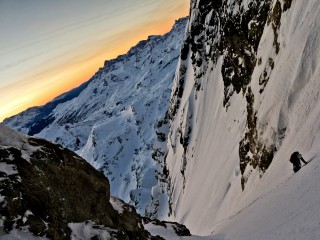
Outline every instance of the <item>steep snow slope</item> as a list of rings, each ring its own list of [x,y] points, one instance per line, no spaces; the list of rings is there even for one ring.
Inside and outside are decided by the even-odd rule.
[[[95,167],[102,170],[109,179],[111,184],[111,193],[116,196],[135,205],[140,213],[144,213],[146,205],[151,202],[152,187],[156,185],[159,178],[162,179],[164,150],[166,146],[166,136],[168,129],[163,123],[168,106],[174,76],[184,35],[187,17],[177,21],[171,31],[163,36],[151,36],[134,47],[126,54],[110,61],[106,61],[104,66],[86,83],[80,87],[55,99],[51,102],[42,107],[34,108],[4,121],[5,124],[22,132],[42,137],[57,142],[70,149],[74,150]],[[159,204],[154,198],[154,206],[149,211],[156,212]],[[160,191],[156,196],[165,198]]]
[[[249,240],[266,239],[320,239],[319,217],[320,191],[319,185],[320,113],[319,91],[320,87],[320,5],[318,0],[306,1],[237,1],[233,0],[221,1],[192,0],[191,5],[191,14],[186,37],[173,89],[169,114],[171,121],[166,162],[169,173],[170,200],[171,218],[187,225],[195,234],[218,234],[225,239]],[[314,160],[294,176],[291,165],[288,160],[292,152],[298,149],[307,160]]]

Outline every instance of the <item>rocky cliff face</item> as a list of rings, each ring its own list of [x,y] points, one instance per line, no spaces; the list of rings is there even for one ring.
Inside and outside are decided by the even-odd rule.
[[[289,9],[291,5],[291,1],[285,1],[282,6],[278,0],[273,7],[271,0],[261,1],[217,1],[215,2],[202,0],[204,1],[192,1],[191,21],[185,42],[182,51],[179,79],[174,92],[170,108],[170,115],[172,119],[175,117],[176,113],[180,106],[180,102],[185,84],[187,64],[183,62],[190,59],[194,74],[194,96],[197,97],[198,92],[204,88],[203,83],[205,73],[210,71],[209,67],[217,66],[219,59],[221,62],[220,71],[223,82],[223,106],[227,112],[231,104],[231,99],[234,94],[242,94],[246,102],[247,118],[246,124],[247,128],[245,136],[241,139],[239,151],[241,175],[243,175],[248,164],[262,172],[266,170],[272,161],[273,155],[276,148],[274,144],[266,144],[265,141],[260,139],[257,128],[256,110],[254,108],[254,96],[250,85],[255,67],[261,64],[262,58],[258,58],[258,47],[265,27],[271,25],[274,32],[274,55],[278,54],[280,46],[277,31],[280,26],[281,14]],[[274,60],[269,58],[266,68],[259,79],[260,91],[261,95],[268,81],[268,72],[274,68]],[[182,133],[181,141],[186,151],[188,139],[191,133],[191,128],[187,128],[186,132]],[[242,181],[243,189],[248,176],[243,176]]]
[[[117,208],[114,208],[110,202],[110,187],[108,179],[83,159],[65,148],[42,139],[29,138],[13,131],[0,124],[0,169],[1,203],[0,212],[2,229],[8,233],[13,230],[22,232],[29,231],[35,235],[55,239],[69,239],[72,232],[72,224],[82,224],[92,221],[92,225],[104,227],[109,235],[121,239],[147,239],[151,237],[148,232],[144,231],[141,217],[137,215],[134,208],[128,205],[122,209],[122,214],[118,213]]]
[[[188,19],[184,18],[177,21],[171,31],[163,36],[151,36],[134,47],[126,54],[107,62],[89,81],[78,88],[60,96],[44,106],[30,109],[16,116],[5,120],[5,124],[22,132],[54,141],[76,152],[95,167],[103,171],[110,181],[112,194],[119,197],[136,206],[139,213],[158,213],[162,216],[166,216],[166,205],[159,211],[159,198],[165,198],[162,190],[151,189],[158,183],[165,180],[163,173],[163,160],[165,152],[168,129],[165,118],[165,114],[168,107],[172,84]],[[152,206],[147,205],[154,199]]]
[[[318,16],[319,4],[314,0],[305,5],[298,1],[282,0],[244,1],[233,0],[217,1],[195,0],[191,3],[191,14],[174,84],[168,115],[170,119],[170,130],[168,139],[168,154],[166,160],[168,175],[171,217],[192,226],[192,230],[211,233],[214,223],[218,225],[229,217],[235,215],[261,194],[259,187],[266,186],[265,176],[275,176],[272,181],[267,181],[270,186],[285,180],[277,174],[285,167],[283,160],[289,158],[291,150],[298,149],[311,153],[316,149],[320,139],[302,145],[297,139],[307,139],[315,134],[303,127],[302,122],[308,122],[312,125],[319,126],[312,115],[319,114],[319,108],[315,107],[318,101],[319,69],[316,65],[319,58],[319,31]]]

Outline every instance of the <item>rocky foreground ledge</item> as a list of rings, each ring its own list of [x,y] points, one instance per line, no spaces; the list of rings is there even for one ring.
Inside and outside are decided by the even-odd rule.
[[[110,187],[108,179],[100,172],[95,169],[88,163],[73,152],[58,145],[45,140],[28,137],[12,130],[0,124],[0,234],[1,238],[11,237],[30,238],[30,236],[37,236],[42,239],[163,239],[159,236],[153,236],[144,228],[144,224],[166,224],[157,220],[152,221],[137,214],[135,209],[121,200],[110,196]],[[189,231],[182,225],[173,223],[178,235],[190,235]]]

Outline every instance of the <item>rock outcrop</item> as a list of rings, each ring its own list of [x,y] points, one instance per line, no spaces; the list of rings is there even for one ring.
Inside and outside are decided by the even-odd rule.
[[[93,228],[107,228],[110,236],[116,239],[150,239],[151,235],[143,228],[141,216],[137,214],[133,207],[122,202],[120,212],[110,202],[110,187],[109,182],[102,172],[96,170],[91,165],[74,153],[60,145],[55,144],[42,139],[26,137],[0,124],[0,202],[0,212],[1,224],[5,232],[9,233],[13,229],[27,230],[37,236],[41,236],[53,239],[69,239],[72,232],[71,224],[92,222]]]

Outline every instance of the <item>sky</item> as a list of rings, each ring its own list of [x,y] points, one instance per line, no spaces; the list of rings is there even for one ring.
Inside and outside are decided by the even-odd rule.
[[[133,46],[141,40],[146,39],[148,35],[164,34],[170,30],[175,20],[188,15],[190,0],[56,0],[0,0],[0,122],[5,118],[16,114],[30,107],[44,104],[60,94],[73,88],[88,80],[103,65],[104,61],[125,53]]]

